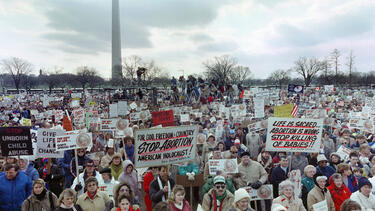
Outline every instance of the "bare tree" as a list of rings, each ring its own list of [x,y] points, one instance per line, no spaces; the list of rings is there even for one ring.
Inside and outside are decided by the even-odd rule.
[[[19,58],[13,57],[12,58],[3,60],[2,59],[1,66],[3,70],[11,75],[15,86],[17,90],[18,91],[19,91],[21,80],[32,71],[32,65],[28,62],[26,60]]]
[[[312,58],[300,57],[295,63],[295,69],[294,67],[295,72],[302,76],[304,80],[305,85],[308,86],[309,86],[313,79],[324,67],[323,62],[318,60],[317,58]]]
[[[354,67],[355,61],[354,63],[355,56],[353,54],[353,50],[351,50],[347,58],[347,62],[346,64],[348,68],[349,76],[349,86],[351,89],[352,85],[352,74],[355,68]]]
[[[154,80],[155,78],[160,76],[161,72],[162,72],[160,67],[157,66],[153,60],[149,61],[151,62],[144,62],[143,64],[146,69],[146,70],[143,75],[143,79],[146,83],[146,85],[150,85]]]
[[[326,59],[322,61],[323,63],[322,62],[323,67],[322,74],[320,76],[321,80],[322,79],[321,83],[327,84],[331,84],[334,77],[332,74],[331,69],[331,63],[327,60],[329,59]],[[336,75],[337,77],[337,74]]]
[[[231,80],[231,76],[234,70],[237,66],[237,62],[235,58],[225,55],[220,57],[216,57],[212,60],[209,60],[203,63],[204,67],[206,68],[205,75],[208,80],[214,80],[218,82],[218,84],[227,85]]]
[[[52,70],[45,72],[47,73],[42,74],[43,72],[44,71],[40,70],[40,75],[41,81],[43,81],[47,85],[49,89],[49,93],[52,93],[52,89],[59,86],[67,79],[63,77],[61,77],[61,73],[63,69],[62,67],[54,66],[52,69]]]
[[[233,83],[237,83],[241,84],[247,79],[251,77],[251,72],[250,68],[245,66],[241,66],[239,65],[234,68],[230,75],[231,81]]]
[[[82,66],[84,67],[78,67],[77,70],[77,80],[81,85],[84,90],[86,86],[86,84],[90,83],[91,80],[94,80],[94,77],[98,75],[97,70],[93,68],[90,68],[86,66]]]
[[[337,77],[339,73],[339,68],[340,64],[339,62],[339,58],[341,55],[340,51],[338,49],[334,49],[331,53],[330,55],[331,59],[331,62],[334,68],[335,72],[335,82],[337,85]]]
[[[273,83],[279,84],[280,89],[283,84],[287,84],[291,79],[290,74],[291,70],[286,70],[278,69],[280,70],[273,71],[270,75],[268,79]]]
[[[127,78],[128,78],[132,80],[136,78],[136,72],[138,68],[143,66],[143,63],[142,58],[136,55],[131,55],[133,56],[125,57],[123,59],[123,75]]]

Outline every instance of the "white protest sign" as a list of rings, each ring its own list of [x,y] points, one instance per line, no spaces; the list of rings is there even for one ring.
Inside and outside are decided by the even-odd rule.
[[[188,126],[172,127],[157,129],[143,129],[135,131],[135,165],[137,168],[142,167],[158,166],[184,162],[191,160],[195,158],[198,129],[197,125],[192,126]]]
[[[315,204],[313,204],[313,207],[314,211],[328,211],[328,208],[326,200],[324,200]]]
[[[180,116],[180,120],[182,123],[185,122],[189,122],[190,121],[189,116],[189,114],[181,114]]]
[[[73,116],[73,120],[75,124],[80,124],[84,123],[85,119],[85,109],[83,108],[77,108],[79,109],[74,109],[72,112]]]
[[[129,114],[129,118],[131,122],[135,122],[141,120],[140,116],[140,112],[133,112]]]
[[[81,148],[88,148],[92,143],[92,134],[90,133],[74,133],[69,135],[57,136],[56,139],[56,151],[67,150]]]
[[[63,130],[59,130],[40,128],[39,130],[38,128],[37,145],[37,151],[36,155],[37,157],[58,158],[63,158],[65,152],[61,151],[56,151],[56,136],[62,136],[66,134]]]
[[[81,98],[82,97],[82,93],[71,93],[71,98]]]
[[[334,85],[324,85],[324,88],[326,92],[333,92],[334,90]]]
[[[319,152],[320,148],[321,136],[322,138],[323,119],[317,119],[287,118],[277,118],[273,117],[268,119],[268,124],[266,146],[266,151],[275,151],[298,152]]]
[[[219,170],[221,170],[227,173],[238,173],[238,168],[237,159],[210,159],[208,160],[209,164],[209,174],[213,176],[217,174],[215,173]]]
[[[118,108],[117,104],[110,104],[109,107],[109,118],[113,118],[118,116],[118,113],[117,108]]]
[[[135,109],[138,107],[136,103],[134,102],[133,101],[130,105],[130,108],[134,110]]]
[[[263,118],[264,116],[264,98],[262,97],[258,97],[254,99],[254,107],[255,111],[254,116],[256,118]]]
[[[258,200],[273,199],[273,186],[270,184],[266,184],[268,185],[262,185],[259,189],[255,189],[250,187],[244,187],[245,190],[249,193],[250,199],[251,201]]]
[[[296,170],[293,170],[289,172],[289,179],[294,185],[294,192],[295,196],[299,197],[302,190],[301,181],[301,173],[299,169]]]
[[[125,116],[127,113],[127,102],[125,101],[119,101],[117,105],[117,111],[118,115],[123,116]]]
[[[348,148],[343,145],[341,145],[338,149],[336,153],[339,154],[340,158],[345,161],[348,160],[350,152],[351,152],[351,149]]]
[[[71,107],[73,108],[81,106],[80,105],[80,101],[78,100],[72,100],[71,103]]]

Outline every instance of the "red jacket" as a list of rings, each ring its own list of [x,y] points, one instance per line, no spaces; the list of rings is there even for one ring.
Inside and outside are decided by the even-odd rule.
[[[129,208],[129,211],[140,211],[140,208],[139,208],[135,210],[131,205]],[[118,206],[117,211],[121,211],[121,208],[119,207]]]
[[[336,209],[336,211],[340,211],[341,206],[343,202],[351,196],[351,191],[343,183],[342,186],[340,188],[336,187],[336,186],[333,181],[331,175],[331,178],[329,179],[330,185],[326,188],[329,190],[333,201]]]
[[[171,211],[190,211],[192,210],[187,200],[184,199],[183,201],[183,205],[182,209],[178,209],[174,204],[173,202],[170,202]]]
[[[145,194],[144,199],[146,207],[146,211],[152,211],[152,201],[149,194],[150,186],[151,183],[154,179],[154,175],[153,177],[152,171],[149,171],[144,177],[143,186],[143,190],[144,188]]]

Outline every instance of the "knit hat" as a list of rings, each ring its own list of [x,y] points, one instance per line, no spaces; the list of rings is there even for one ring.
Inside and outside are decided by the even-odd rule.
[[[321,161],[328,161],[324,154],[319,154],[317,158],[317,162],[319,163]]]
[[[363,186],[368,185],[372,188],[372,185],[370,181],[365,177],[360,177],[358,180],[358,186],[360,190]]]
[[[225,178],[222,176],[215,176],[214,179],[214,184],[220,183],[224,183],[225,185],[226,181],[225,183]]]
[[[245,198],[248,198],[250,202],[250,197],[248,192],[243,188],[239,188],[239,189],[235,191],[234,196],[234,200],[233,205],[234,205],[239,201]]]

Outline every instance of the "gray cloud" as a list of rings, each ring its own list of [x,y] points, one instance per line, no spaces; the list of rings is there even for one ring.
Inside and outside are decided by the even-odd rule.
[[[201,45],[198,48],[199,51],[219,52],[227,52],[236,50],[238,47],[238,46],[235,42],[231,41],[226,41],[222,42],[212,42]]]
[[[189,37],[189,39],[197,43],[212,41],[213,41],[213,38],[210,36],[206,34],[200,33],[196,33],[198,34],[194,34]]]

